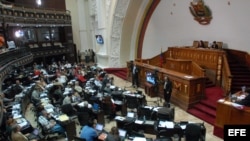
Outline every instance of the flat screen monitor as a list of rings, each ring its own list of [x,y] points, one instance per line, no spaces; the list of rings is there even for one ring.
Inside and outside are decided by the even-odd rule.
[[[146,75],[146,80],[147,82],[152,84],[155,85],[156,81],[155,83],[155,78],[151,72],[147,72]]]

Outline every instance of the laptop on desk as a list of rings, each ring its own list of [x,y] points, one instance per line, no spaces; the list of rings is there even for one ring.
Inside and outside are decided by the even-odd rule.
[[[35,128],[32,132],[33,133],[31,133],[26,137],[30,140],[37,139],[39,138],[39,130]]]
[[[135,113],[131,112],[127,112],[126,119],[124,120],[131,121],[135,120]]]
[[[99,135],[102,133],[104,126],[105,125],[101,124],[97,123],[96,126],[96,128],[95,128],[97,132],[98,136]]]
[[[120,138],[123,139],[125,139],[127,134],[127,131],[123,129],[118,129]]]

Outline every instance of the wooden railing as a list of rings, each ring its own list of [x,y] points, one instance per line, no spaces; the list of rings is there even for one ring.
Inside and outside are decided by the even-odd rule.
[[[199,66],[199,65],[194,62],[192,62],[192,70],[191,75],[197,76],[201,76],[205,77],[205,70]]]
[[[140,72],[139,73],[139,77],[140,87],[144,88],[145,87],[146,77],[146,73],[149,72],[154,72],[156,69],[158,72],[157,74],[161,82],[162,80],[163,82],[164,76],[168,76],[171,81],[172,81],[173,85],[173,89],[171,98],[171,102],[185,110],[186,110],[194,104],[198,102],[203,98],[204,94],[205,82],[205,78],[200,76],[193,76],[188,74],[182,73],[167,69],[158,67],[156,66],[145,63],[139,62],[135,62],[139,68]],[[159,93],[155,94],[158,95],[156,96],[163,97],[163,84],[159,83],[158,87]],[[130,73],[128,76],[128,80],[131,80],[132,75]],[[127,66],[129,67],[131,62],[127,62]]]
[[[221,76],[222,70],[221,72],[223,62],[222,57],[223,53],[224,54],[226,53],[222,50],[219,50],[204,48],[183,47],[182,47],[170,47],[168,48],[167,57],[175,58],[176,59],[191,60],[207,71],[206,72],[206,76],[207,76],[212,80],[214,80],[214,83],[219,86],[221,86]]]
[[[223,65],[222,72],[223,72],[222,75],[222,86],[225,92],[225,95],[228,95],[229,94],[231,89],[232,77],[231,73],[227,59],[226,55],[224,53],[223,58],[223,63],[222,67]]]
[[[240,63],[245,65],[248,66],[249,70],[250,68],[250,54],[244,51],[234,50],[230,49],[226,49],[227,53],[234,56],[236,59],[237,57],[237,59]]]

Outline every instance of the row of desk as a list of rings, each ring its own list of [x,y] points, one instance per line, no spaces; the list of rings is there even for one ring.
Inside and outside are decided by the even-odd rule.
[[[183,136],[184,138],[186,125],[194,122],[189,122],[185,121],[181,122],[168,121],[150,120],[139,120],[135,118],[133,120],[129,119],[129,121],[126,117],[120,116],[116,116],[115,118],[118,129],[119,128],[123,129],[128,130],[128,127],[125,126],[130,126],[129,128],[137,132],[143,131],[143,133],[151,134],[156,135],[161,130],[167,130],[168,135],[166,136],[173,137],[174,135],[178,135],[181,139]],[[205,138],[206,134],[206,129],[203,123],[194,123],[201,126],[202,132],[202,134]]]

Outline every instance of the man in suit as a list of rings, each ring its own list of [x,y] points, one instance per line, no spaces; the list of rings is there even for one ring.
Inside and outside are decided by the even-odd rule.
[[[246,97],[245,98],[241,100],[236,102],[236,103],[246,106],[250,106],[250,88],[245,91],[246,93]]]
[[[133,69],[131,69],[132,73],[132,86],[136,88],[139,86],[139,77],[138,79],[139,75],[139,69],[135,63],[136,62],[134,62],[131,68]]]
[[[213,43],[211,47],[211,48],[218,49],[218,45],[215,40],[214,42],[213,40]]]
[[[164,99],[167,105],[168,104],[170,103],[170,101],[172,90],[172,83],[166,75],[164,78],[164,87],[163,85],[164,93]]]
[[[204,44],[203,40],[200,40],[198,44],[198,48],[205,48],[205,44]]]

